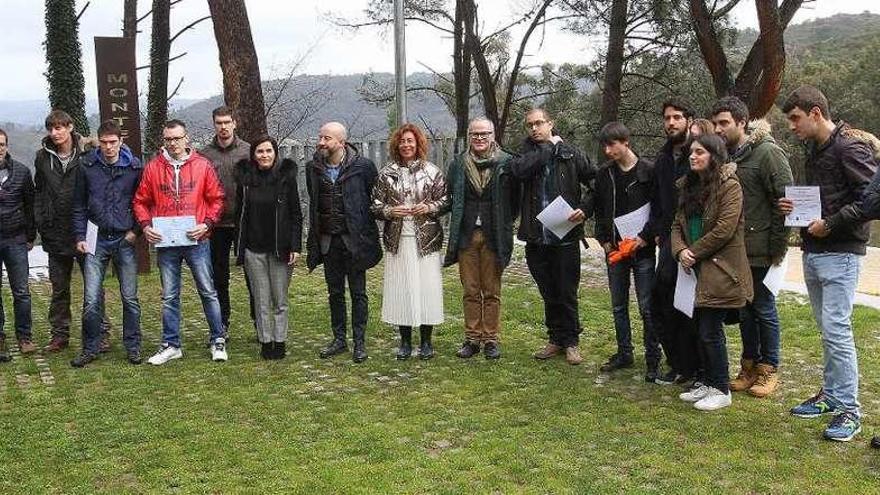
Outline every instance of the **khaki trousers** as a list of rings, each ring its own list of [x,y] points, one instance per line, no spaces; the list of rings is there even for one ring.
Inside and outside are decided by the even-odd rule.
[[[463,288],[463,304],[466,339],[475,343],[497,342],[500,324],[501,272],[496,260],[496,255],[490,248],[486,238],[481,229],[477,228],[473,232],[471,240],[467,248],[459,250],[458,262],[460,277]]]

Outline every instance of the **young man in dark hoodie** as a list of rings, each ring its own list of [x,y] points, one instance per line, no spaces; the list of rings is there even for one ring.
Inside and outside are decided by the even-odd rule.
[[[636,155],[630,147],[630,131],[621,122],[610,122],[601,129],[599,139],[609,160],[600,168],[596,178],[595,197],[595,237],[603,247],[607,257],[621,248],[621,244],[624,240],[614,223],[614,219],[652,204],[655,187],[653,165]],[[631,367],[633,363],[633,349],[629,310],[630,274],[634,278],[639,311],[642,319],[646,369],[645,380],[654,384],[660,376],[660,362],[662,357],[659,340],[654,329],[651,302],[655,264],[654,226],[648,220],[639,233],[628,242],[635,242],[637,249],[633,255],[619,260],[609,258],[607,264],[608,278],[617,345],[617,351],[600,369],[603,373]]]
[[[770,124],[762,119],[750,123],[748,106],[738,98],[731,96],[718,99],[711,112],[716,134],[724,140],[731,159],[737,164],[736,172],[743,190],[743,208],[745,220],[745,242],[752,276],[754,299],[740,311],[740,329],[743,345],[740,370],[736,378],[730,382],[730,391],[747,391],[755,397],[765,397],[775,391],[779,383],[778,367],[780,362],[780,327],[775,298],[763,281],[771,266],[780,264],[785,257],[790,230],[784,226],[784,217],[777,207],[778,200],[785,195],[785,187],[792,185],[793,179],[786,153],[778,146],[770,133]]]
[[[352,303],[351,312],[354,362],[358,363],[366,360],[365,333],[368,317],[368,302],[366,290],[366,270],[376,265],[382,257],[377,225],[369,210],[371,203],[371,193],[377,177],[376,167],[370,160],[360,155],[355,147],[347,143],[347,129],[339,122],[328,122],[320,128],[316,155],[306,166],[306,180],[309,199],[309,226],[307,242],[307,263],[310,271],[323,264],[329,299],[333,338],[320,352],[321,358],[328,358],[347,351],[345,283],[347,279]]]
[[[791,409],[792,416],[807,418],[828,414],[834,415],[823,433],[826,440],[849,441],[860,431],[860,405],[858,401],[859,372],[851,319],[861,260],[865,254],[870,232],[869,220],[862,212],[863,195],[877,170],[877,164],[870,145],[857,137],[845,122],[835,123],[831,118],[827,99],[822,92],[812,86],[802,86],[790,94],[781,109],[787,114],[790,130],[806,144],[805,185],[819,186],[822,216],[800,230],[802,241],[804,277],[814,315],[822,335],[824,368],[822,386],[817,394]],[[782,198],[778,204],[786,216],[795,207],[790,199]]]
[[[544,348],[533,354],[534,358],[544,360],[564,353],[568,364],[577,365],[583,361],[578,347],[581,328],[578,310],[578,290],[580,278],[580,244],[583,238],[583,223],[591,213],[592,184],[596,174],[595,168],[583,154],[556,134],[552,117],[545,109],[535,108],[526,113],[525,124],[530,136],[522,143],[520,155],[510,161],[511,174],[521,182],[521,215],[517,237],[526,243],[526,258],[529,270],[539,289],[543,300],[548,341]],[[573,209],[568,221],[578,224],[560,239],[537,219],[538,214],[560,195]]]
[[[97,131],[99,147],[83,157],[78,172],[73,204],[73,225],[77,251],[84,256],[84,299],[82,319],[82,352],[70,362],[73,367],[82,367],[97,359],[101,334],[101,320],[105,312],[102,287],[108,263],[112,260],[119,283],[123,312],[123,341],[129,362],[136,365],[141,363],[140,305],[138,300],[136,239],[139,229],[132,212],[132,201],[143,170],[141,162],[122,141],[122,130],[114,121],[106,121],[100,125]],[[97,237],[91,253],[87,239],[89,222],[97,228]]]
[[[32,324],[31,299],[28,283],[29,270],[28,251],[32,248],[36,235],[34,219],[34,188],[31,174],[25,165],[15,160],[8,152],[8,134],[0,128],[0,262],[5,266],[13,299],[15,333],[20,349],[28,344],[32,345]],[[4,333],[5,315],[0,297],[0,362],[10,361]]]
[[[71,314],[70,308],[71,300],[70,284],[74,261],[83,269],[83,256],[76,251],[76,242],[73,233],[72,211],[73,195],[82,150],[80,136],[74,131],[72,117],[62,110],[52,110],[45,120],[47,135],[43,140],[43,147],[37,151],[34,164],[35,198],[35,218],[43,249],[48,254],[49,274],[52,292],[49,314],[52,338],[45,348],[46,352],[59,352],[69,345]],[[99,352],[109,351],[109,324],[105,318],[103,322],[104,335],[99,346]],[[31,344],[22,348],[22,352],[34,352],[37,348]]]

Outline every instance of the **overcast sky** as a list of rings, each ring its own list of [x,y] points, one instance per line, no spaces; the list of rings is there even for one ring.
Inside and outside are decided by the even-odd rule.
[[[369,0],[247,0],[247,6],[263,79],[284,75],[295,60],[304,59],[300,72],[314,74],[346,74],[372,71],[393,72],[393,49],[391,32],[369,27],[356,35],[334,26],[327,20],[327,14],[356,18]],[[42,44],[45,34],[43,18],[44,2],[35,0],[0,0],[3,14],[3,60],[6,75],[0,78],[0,100],[37,100],[46,98],[45,59]],[[172,56],[187,51],[186,56],[171,63],[169,85],[173,88],[182,76],[184,81],[178,94],[183,98],[201,98],[222,92],[221,76],[211,23],[207,20],[181,35],[172,47]],[[122,0],[93,0],[81,20],[80,39],[82,44],[87,98],[95,99],[93,36],[121,35]],[[407,25],[407,71],[450,70],[451,40],[417,23]],[[548,28],[540,45],[537,36],[529,48],[528,64],[588,61],[599,47],[590,45],[588,40],[566,34],[557,27]],[[799,11],[793,23],[837,13],[880,12],[880,0],[817,0]],[[480,0],[479,4],[486,30],[499,25],[514,12],[521,12],[530,0]],[[184,0],[171,10],[172,33],[209,12],[205,0]],[[757,27],[753,1],[743,0],[743,6],[734,11],[739,25]],[[138,46],[139,66],[147,63],[149,51],[149,18],[142,23]],[[139,14],[149,10],[150,1],[140,0]],[[142,92],[146,87],[146,70],[143,70],[139,82]],[[78,9],[85,4],[85,0],[77,0]]]

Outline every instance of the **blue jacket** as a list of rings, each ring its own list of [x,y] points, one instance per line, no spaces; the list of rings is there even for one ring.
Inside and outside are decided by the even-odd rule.
[[[86,239],[87,221],[91,221],[98,226],[100,233],[121,233],[130,230],[139,231],[138,225],[134,218],[132,210],[132,200],[140,181],[143,170],[143,166],[139,159],[135,157],[127,146],[122,145],[117,163],[110,165],[105,164],[98,148],[83,157],[78,172],[74,194],[73,211],[73,228],[77,243]]]

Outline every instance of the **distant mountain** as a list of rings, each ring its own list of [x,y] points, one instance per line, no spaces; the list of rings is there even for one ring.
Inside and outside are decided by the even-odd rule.
[[[817,19],[790,26],[784,33],[786,47],[790,52],[797,53],[807,49],[817,49],[823,46],[837,44],[865,36],[875,36],[880,34],[880,14],[874,14],[867,11],[860,14],[837,14],[829,17]],[[753,29],[747,29],[739,32],[736,43],[738,47],[747,49],[751,47],[759,33]]]

